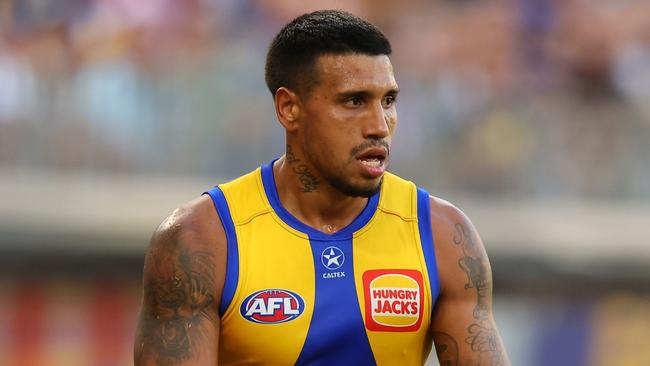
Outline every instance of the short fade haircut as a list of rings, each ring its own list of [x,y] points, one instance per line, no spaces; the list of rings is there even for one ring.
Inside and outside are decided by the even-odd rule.
[[[299,16],[283,27],[273,40],[267,54],[265,70],[265,80],[273,97],[280,87],[286,87],[300,93],[308,93],[312,87],[319,81],[314,69],[316,62],[321,55],[329,55],[362,54],[374,56],[381,55],[390,55],[392,51],[390,43],[382,32],[375,26],[367,21],[349,13],[337,10],[321,10]]]

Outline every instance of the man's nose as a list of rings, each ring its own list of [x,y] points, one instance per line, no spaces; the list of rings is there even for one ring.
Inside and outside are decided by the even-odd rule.
[[[383,139],[389,135],[388,118],[386,111],[380,102],[377,102],[372,108],[364,126],[363,135],[364,133],[364,138],[374,138]]]

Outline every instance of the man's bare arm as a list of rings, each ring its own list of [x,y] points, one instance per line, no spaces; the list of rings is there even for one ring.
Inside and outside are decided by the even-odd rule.
[[[135,365],[216,365],[218,352],[219,318],[218,310],[225,272],[225,235],[209,197],[204,196],[185,207],[177,210],[161,224],[154,234],[145,261],[143,281],[143,300],[134,351]]]
[[[511,364],[494,321],[492,307],[492,278],[490,264],[481,239],[469,219],[459,210],[445,201],[431,198],[432,225],[441,286],[441,290],[432,322],[435,346],[441,366],[507,366]]]

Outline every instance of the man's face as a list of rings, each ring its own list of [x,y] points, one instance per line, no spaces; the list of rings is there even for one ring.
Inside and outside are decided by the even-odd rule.
[[[315,69],[318,81],[304,98],[303,105],[305,110],[303,127],[300,136],[303,150],[321,177],[338,190],[347,195],[368,197],[379,189],[384,172],[387,166],[391,140],[397,121],[395,102],[398,90],[389,58],[385,55],[377,56],[354,54],[346,55],[325,55],[318,58]]]

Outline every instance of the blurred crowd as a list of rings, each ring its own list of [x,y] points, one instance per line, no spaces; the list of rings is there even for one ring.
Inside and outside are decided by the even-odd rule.
[[[275,119],[271,96],[264,83],[264,59],[269,42],[282,25],[299,14],[321,8],[341,8],[366,17],[385,31],[393,45],[392,61],[401,91],[398,103],[399,124],[393,145],[391,168],[440,196],[478,194],[490,197],[542,200],[556,198],[650,202],[650,0],[311,0],[0,0],[0,173],[13,174],[13,169],[98,174],[209,176],[216,183],[241,174],[283,153],[284,132]],[[0,365],[129,365],[140,291],[141,257],[131,263],[116,255],[118,245],[91,263],[85,254],[70,254],[58,270],[47,270],[67,254],[42,254],[44,279],[33,274],[35,265],[22,264],[1,246],[14,240],[7,230],[0,245],[0,257],[13,264],[0,279]],[[643,296],[601,285],[587,286],[577,280],[536,275],[536,267],[514,257],[511,277],[502,263],[495,266],[496,279],[541,277],[549,283],[562,282],[572,290],[566,296],[544,297],[534,285],[519,279],[519,292],[500,287],[495,310],[514,365],[650,365],[647,340],[650,335],[648,285]],[[636,269],[622,262],[610,275],[609,266],[590,265],[573,270],[607,274],[607,278]],[[551,261],[553,269],[561,268],[566,261]],[[24,259],[38,253],[26,246]],[[89,239],[83,248],[103,245]]]
[[[70,171],[176,175],[181,174],[206,175],[221,179],[236,176],[282,153],[284,135],[275,120],[271,97],[264,84],[263,67],[267,45],[281,26],[296,15],[319,8],[340,7],[364,16],[385,30],[394,47],[392,58],[401,92],[398,108],[400,120],[393,151],[394,170],[433,190],[538,198],[561,196],[633,200],[650,198],[650,51],[650,2],[641,0],[417,0],[404,3],[382,0],[318,1],[281,0],[0,0],[0,166]]]

